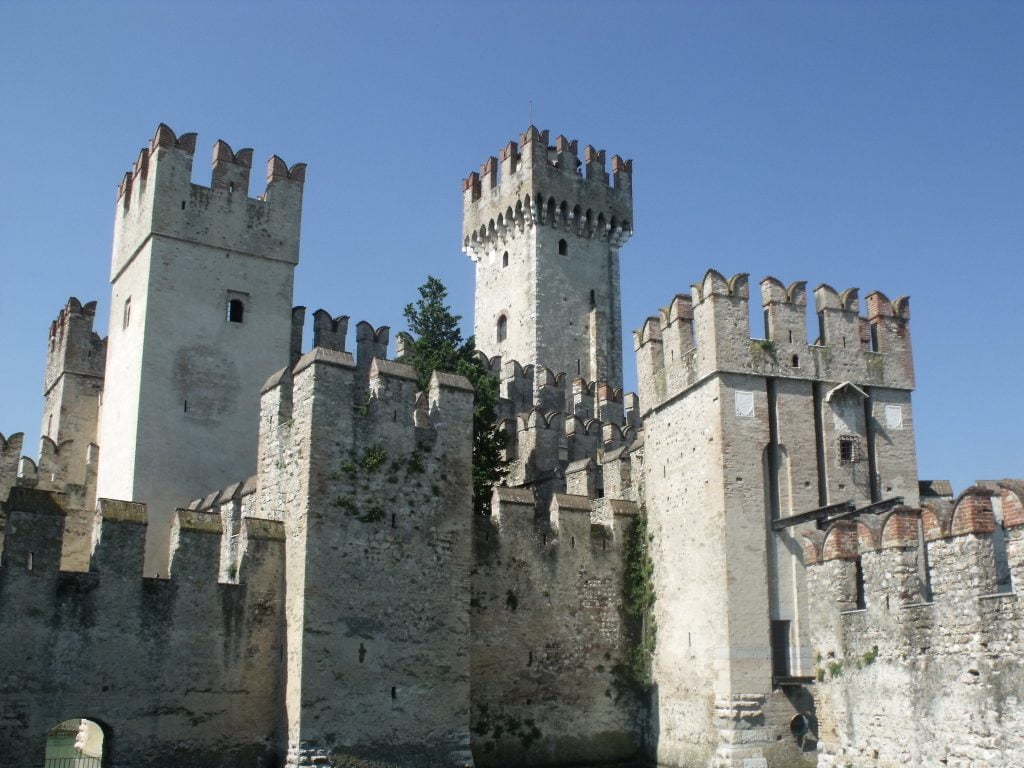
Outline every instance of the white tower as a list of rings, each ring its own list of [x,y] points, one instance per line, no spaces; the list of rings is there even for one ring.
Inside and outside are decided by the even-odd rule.
[[[177,136],[163,123],[120,186],[115,222],[111,278],[112,292],[106,373],[99,431],[102,454],[97,484],[97,496],[148,503],[150,520],[147,544],[147,572],[166,573],[167,537],[175,506],[255,473],[260,388],[268,376],[288,363],[291,354],[293,272],[299,256],[299,232],[305,165],[286,166],[276,155],[269,160],[266,192],[258,198],[247,197],[252,150],[233,151],[221,140],[214,146],[211,188],[190,183],[196,134]]]
[[[619,249],[632,233],[631,162],[612,157],[612,185],[605,169],[605,153],[588,146],[584,152],[585,175],[581,175],[576,142],[559,135],[554,146],[548,146],[548,132],[531,127],[521,136],[520,143],[508,142],[499,159],[492,157],[464,181],[463,247],[476,264],[475,329],[477,347],[488,354],[544,367],[589,381],[605,381],[614,388],[622,387],[621,322],[619,275]]]

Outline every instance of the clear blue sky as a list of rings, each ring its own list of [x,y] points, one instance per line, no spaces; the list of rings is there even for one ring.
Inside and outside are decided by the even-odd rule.
[[[3,361],[0,433],[25,431],[30,455],[36,453],[47,327],[69,295],[100,300],[98,327],[105,336],[113,207],[117,183],[162,120],[178,132],[199,132],[195,180],[208,183],[207,159],[214,140],[255,148],[258,169],[271,153],[309,165],[295,303],[401,328],[401,309],[428,273],[441,277],[471,330],[473,270],[460,249],[461,179],[526,127],[530,106],[537,125],[635,160],[635,234],[622,253],[623,323],[628,332],[709,268],[846,287],[911,295],[918,389],[914,400],[921,476],[951,479],[959,490],[975,479],[1024,474],[1021,291],[1024,248],[1024,4],[1007,2],[529,2],[199,3],[81,2],[0,2],[0,135],[5,149],[0,174],[0,351]],[[627,382],[635,381],[631,347],[626,347]],[[262,190],[262,173],[254,173],[253,195]]]

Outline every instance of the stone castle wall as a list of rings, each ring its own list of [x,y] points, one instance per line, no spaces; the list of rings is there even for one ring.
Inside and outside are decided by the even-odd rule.
[[[882,768],[909,765],[941,765],[976,768],[1024,764],[1024,718],[1020,704],[1024,697],[1024,673],[1020,672],[1024,643],[1024,617],[1015,588],[1024,580],[1024,485],[1008,481],[993,489],[974,487],[953,503],[930,502],[921,510],[896,511],[879,522],[836,523],[824,533],[816,532],[806,540],[812,632],[818,680],[815,691],[822,751],[819,765]],[[1007,564],[1012,582],[1001,585],[997,576],[1000,563]],[[993,503],[1001,507],[1001,523],[993,516]]]
[[[1023,763],[1020,613],[1013,588],[1024,575],[1024,485],[1010,481],[978,485],[955,501],[919,496],[911,400],[914,378],[907,299],[860,294],[820,285],[813,291],[819,338],[806,339],[807,288],[766,277],[760,284],[765,338],[751,338],[748,278],[709,271],[688,295],[678,295],[635,333],[640,399],[621,390],[618,250],[632,232],[632,164],[589,147],[580,163],[576,142],[531,128],[464,181],[464,248],[477,264],[476,320],[480,361],[499,381],[498,428],[505,433],[510,487],[495,488],[491,516],[472,516],[472,391],[462,378],[437,372],[427,392],[417,392],[413,369],[386,359],[391,329],[359,322],[353,355],[345,348],[349,317],[313,312],[313,352],[300,355],[305,309],[291,306],[305,168],[270,158],[264,195],[248,198],[251,151],[215,144],[210,187],[190,183],[196,136],[161,127],[118,189],[109,346],[91,330],[95,306],[70,299],[51,329],[39,458],[26,458],[19,433],[0,440],[0,758],[17,768],[39,765],[47,730],[68,719],[88,717],[105,730],[104,768],[138,766],[549,766],[643,760],[689,768],[937,765],[982,768]],[[623,611],[627,542],[641,514],[652,538],[654,609],[642,626],[658,630],[648,689],[634,679],[640,620]],[[150,499],[150,506],[95,497],[100,494]]]
[[[286,540],[285,608],[287,620],[285,710],[287,714],[288,766],[307,765],[309,760],[332,759],[345,763],[425,765],[458,764],[469,749],[469,576],[471,556],[471,436],[472,390],[462,377],[435,373],[428,395],[417,404],[413,369],[376,358],[371,365],[368,390],[351,355],[318,347],[299,361],[290,375],[276,378],[263,390],[264,433],[276,433],[277,466],[260,483],[276,484],[284,505]]]
[[[235,584],[217,583],[220,522],[216,516],[181,511],[176,518],[171,578],[141,578],[146,516],[144,505],[100,501],[95,544],[87,572],[59,571],[66,499],[61,493],[15,487],[7,502],[7,531],[0,574],[0,634],[4,671],[0,684],[0,754],[11,768],[41,766],[46,733],[62,720],[84,716],[106,727],[109,743],[104,766],[218,766],[279,764],[279,669],[282,646],[280,593],[283,571],[283,532],[280,524],[246,521],[242,534],[246,552]]]
[[[642,699],[629,669],[627,654],[638,632],[621,609],[624,580],[623,546],[638,510],[632,502],[555,494],[547,515],[537,516],[535,493],[526,489],[496,488],[491,516],[475,518],[471,613],[472,713],[473,752],[478,766],[585,764],[624,761],[636,755],[644,725]]]

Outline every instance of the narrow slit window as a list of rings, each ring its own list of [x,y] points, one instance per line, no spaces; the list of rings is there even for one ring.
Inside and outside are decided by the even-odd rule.
[[[508,251],[503,252],[502,261],[502,267],[504,268],[508,266],[509,262],[509,255]]]
[[[123,318],[122,327],[126,329],[130,325],[131,307],[131,297],[125,299],[123,310]]]
[[[594,289],[590,289],[590,306],[595,308],[596,304],[596,293]]]
[[[855,561],[855,603],[858,610],[866,610],[865,580],[862,562],[861,558],[858,556]]]
[[[227,305],[227,321],[233,323],[242,323],[244,318],[244,305],[241,299],[230,299]]]

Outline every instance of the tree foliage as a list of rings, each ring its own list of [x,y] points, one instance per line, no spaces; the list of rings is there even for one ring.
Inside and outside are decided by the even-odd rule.
[[[473,426],[473,511],[482,514],[490,513],[491,488],[502,481],[507,473],[507,464],[503,457],[504,440],[495,428],[496,412],[499,393],[497,381],[475,356],[475,337],[463,339],[460,328],[461,316],[453,314],[447,303],[447,289],[439,279],[429,275],[426,282],[419,287],[420,299],[406,306],[403,313],[414,338],[400,361],[416,368],[419,388],[425,390],[429,385],[431,374],[436,370],[451,372],[466,376],[475,391]]]

